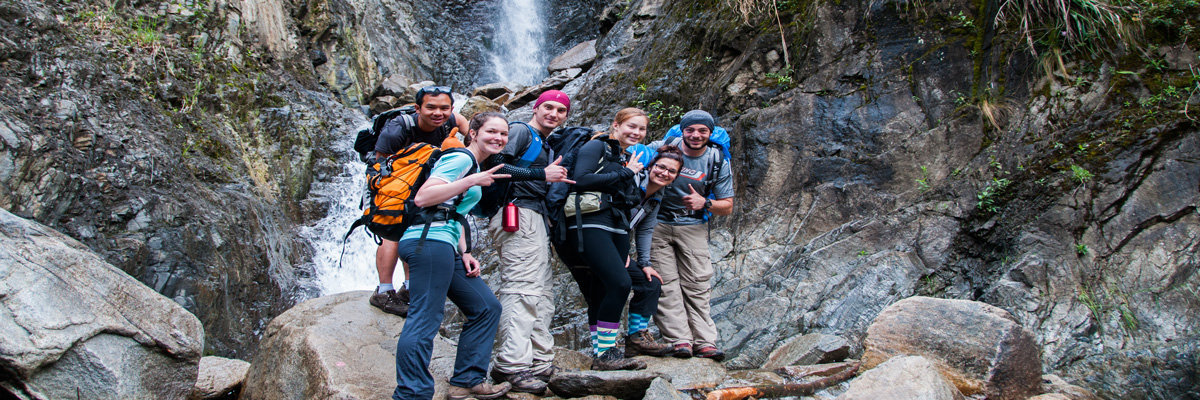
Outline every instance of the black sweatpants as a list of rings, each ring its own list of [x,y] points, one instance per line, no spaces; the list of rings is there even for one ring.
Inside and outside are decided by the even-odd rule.
[[[568,230],[566,240],[558,247],[560,257],[569,268],[582,293],[588,308],[588,324],[595,325],[598,321],[619,322],[632,285],[631,277],[625,266],[630,243],[628,234],[619,234],[596,228],[584,228],[582,236],[583,240],[582,253],[578,253],[578,234],[574,229]]]

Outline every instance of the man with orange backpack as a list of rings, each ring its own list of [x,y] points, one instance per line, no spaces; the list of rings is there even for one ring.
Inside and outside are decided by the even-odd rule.
[[[367,147],[373,147],[374,158],[381,159],[400,151],[412,143],[423,142],[440,146],[444,140],[458,132],[468,132],[468,121],[463,116],[453,111],[453,101],[451,88],[444,86],[430,86],[419,89],[415,96],[416,114],[390,111],[380,115],[392,114],[380,128],[365,137],[361,132],[355,147],[362,153]],[[381,239],[376,252],[376,266],[379,278],[379,284],[369,300],[370,304],[388,313],[406,317],[409,306],[408,280],[409,270],[405,264],[405,280],[399,291],[395,289],[392,281],[398,259],[398,242],[404,231],[380,228],[373,228],[372,232]]]

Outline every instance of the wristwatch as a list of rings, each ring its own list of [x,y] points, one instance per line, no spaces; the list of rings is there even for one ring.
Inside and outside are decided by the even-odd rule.
[[[711,208],[712,204],[712,200],[707,198],[704,204],[704,209],[708,209]]]

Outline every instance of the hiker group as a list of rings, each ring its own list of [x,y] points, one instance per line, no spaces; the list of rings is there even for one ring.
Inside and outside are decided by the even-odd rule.
[[[365,225],[377,238],[376,264],[380,282],[368,302],[384,311],[406,317],[397,346],[395,399],[432,398],[434,381],[428,369],[434,340],[443,319],[445,299],[452,301],[466,317],[459,338],[449,397],[495,399],[510,391],[542,394],[556,372],[550,324],[554,311],[550,249],[569,269],[586,303],[594,370],[644,369],[646,365],[634,355],[724,358],[709,309],[713,269],[708,250],[708,215],[730,215],[734,196],[728,150],[729,136],[706,111],[688,111],[663,139],[644,145],[650,118],[636,107],[619,110],[604,134],[585,127],[563,127],[572,106],[568,94],[553,89],[538,96],[529,122],[510,122],[500,113],[482,112],[468,120],[454,111],[451,89],[432,85],[416,92],[415,105],[379,114],[369,128],[361,130],[355,146],[367,163],[369,205],[357,225]],[[473,255],[470,215],[491,218],[487,228],[498,256],[499,287],[493,292],[480,277],[480,263]],[[630,293],[624,351],[616,345]],[[392,280],[398,260],[403,261],[405,281],[397,286]],[[657,341],[647,328],[653,318],[665,343]]]

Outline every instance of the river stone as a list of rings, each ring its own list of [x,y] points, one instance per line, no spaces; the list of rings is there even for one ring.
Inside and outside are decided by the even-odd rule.
[[[502,110],[502,106],[483,96],[474,96],[467,99],[459,112],[462,115],[469,120],[476,114],[482,112],[498,112]]]
[[[212,356],[202,357],[199,366],[199,375],[191,399],[196,400],[221,399],[236,399],[244,382],[251,363],[241,360]]]
[[[512,96],[504,106],[510,110],[518,108],[536,100],[538,96],[545,91],[555,89],[561,89],[582,73],[582,69],[578,68],[571,68],[555,72],[538,84],[526,88],[520,92]]]
[[[779,374],[774,372],[760,369],[752,370],[734,370],[729,372],[729,381],[726,382],[726,386],[751,386],[774,385],[787,384],[787,380]]]
[[[592,357],[582,352],[556,346],[553,348],[554,356],[553,364],[561,369],[568,371],[586,370],[591,368]]]
[[[726,379],[727,371],[723,365],[710,359],[698,358],[681,359],[672,357],[660,357],[640,356],[636,358],[646,361],[647,367],[645,372],[656,373],[670,378],[673,386],[680,389],[714,388]]]
[[[372,103],[374,98],[385,96],[391,96],[409,102],[413,100],[415,93],[417,89],[412,88],[413,83],[408,77],[398,74],[393,74],[381,82],[374,90],[370,99]]]
[[[0,361],[6,377],[0,381],[0,390],[22,399],[175,399],[186,398],[194,387],[203,344],[203,333],[200,321],[181,306],[156,292],[104,261],[82,244],[43,225],[23,219],[0,208]]]
[[[547,68],[550,73],[573,68],[586,68],[594,62],[597,56],[596,45],[595,39],[580,43],[558,56],[551,60]]]
[[[864,344],[863,367],[870,369],[897,355],[920,355],[930,359],[964,395],[984,394],[991,399],[1023,399],[1041,393],[1041,362],[1040,351],[1032,337],[1007,311],[981,302],[962,300],[940,299],[917,296],[898,301],[882,311],[868,329]]]
[[[555,394],[564,398],[572,398],[593,395],[609,395],[624,399],[638,399],[642,397],[654,379],[659,378],[661,374],[645,371],[587,371],[557,373],[549,382],[549,389]]]
[[[800,365],[823,364],[841,361],[849,356],[850,345],[846,340],[840,337],[826,334],[814,333],[791,338],[778,348],[770,353],[762,367],[768,370],[790,365]]]
[[[953,386],[946,381],[932,362],[924,357],[918,356],[900,356],[894,357],[863,373],[857,378],[849,382],[848,389],[837,400],[961,400],[965,397]]]
[[[1101,399],[1091,391],[1082,387],[1068,383],[1059,376],[1052,374],[1047,374],[1042,376],[1043,390],[1048,394],[1058,394],[1069,400],[1098,400]]]
[[[313,299],[297,305],[272,320],[268,325],[258,351],[251,364],[241,398],[245,400],[272,400],[321,398],[364,399],[390,398],[395,387],[395,349],[404,319],[388,314],[368,305],[366,300],[371,291],[352,291]],[[430,369],[436,383],[435,399],[443,397],[447,389],[447,381],[452,372],[456,346],[442,335],[436,335]]]
[[[476,87],[471,96],[483,96],[489,99],[496,99],[506,94],[518,92],[522,90],[525,86],[512,82],[495,82]]]
[[[679,391],[672,383],[669,379],[661,378],[654,378],[644,395],[643,400],[691,400],[691,397],[684,393]]]

